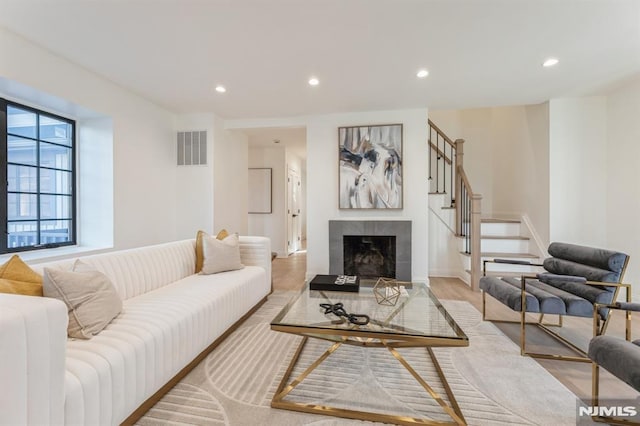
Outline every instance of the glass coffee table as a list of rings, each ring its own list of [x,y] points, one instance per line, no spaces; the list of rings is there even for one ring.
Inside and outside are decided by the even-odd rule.
[[[355,419],[405,424],[446,424],[465,425],[465,420],[433,351],[433,347],[458,347],[469,346],[468,338],[424,283],[406,283],[396,304],[392,306],[385,306],[377,303],[372,286],[361,285],[358,293],[309,290],[308,285],[284,307],[271,323],[272,330],[303,336],[302,342],[293,357],[271,402],[272,407]],[[294,390],[317,368],[342,345],[354,345],[366,348],[386,348],[392,357],[403,366],[425,391],[428,398],[436,402],[449,420],[445,421],[404,415],[400,413],[385,413],[372,410],[359,410],[316,403],[294,401]],[[409,363],[400,353],[402,348],[424,348],[432,362],[446,397],[441,396]],[[298,366],[301,355],[309,338],[328,341],[328,348],[318,358]],[[337,313],[359,315],[350,318],[331,313],[332,307]],[[295,370],[299,371],[297,377],[290,379]],[[365,315],[370,321],[365,325],[358,325],[365,322]]]

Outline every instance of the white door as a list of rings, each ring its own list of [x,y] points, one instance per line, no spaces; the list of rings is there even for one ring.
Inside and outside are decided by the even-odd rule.
[[[288,189],[287,204],[288,233],[287,237],[288,245],[288,253],[290,254],[295,252],[301,248],[301,220],[300,215],[301,213],[300,202],[301,180],[298,174],[293,170],[289,170],[287,184]]]

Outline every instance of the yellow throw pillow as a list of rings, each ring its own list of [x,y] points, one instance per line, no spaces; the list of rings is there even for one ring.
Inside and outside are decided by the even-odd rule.
[[[224,240],[226,238],[230,235],[226,229],[221,229],[223,230],[219,231],[216,237],[216,239],[220,240]]]
[[[43,296],[42,283],[42,277],[34,271],[17,255],[13,255],[7,262],[0,266],[0,292],[36,296]]]
[[[204,261],[203,246],[203,238],[209,235],[205,231],[199,230],[196,237],[196,262],[195,273],[201,272]],[[216,236],[216,239],[221,240],[225,239],[229,234],[226,229],[222,229]]]

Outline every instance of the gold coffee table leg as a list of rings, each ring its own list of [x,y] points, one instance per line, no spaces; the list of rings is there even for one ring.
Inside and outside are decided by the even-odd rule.
[[[430,356],[439,377],[444,387],[452,406],[449,406],[435,390],[421,377],[401,355],[395,348],[385,345],[390,352],[417,381],[454,421],[456,424],[465,425],[466,423],[461,411],[439,364],[431,348],[426,348]]]
[[[438,375],[444,386],[451,405],[450,407],[440,396],[409,364],[400,354],[397,349],[390,346],[385,341],[381,342],[401,364],[421,385],[427,392],[432,399],[436,401],[451,418],[449,422],[395,415],[358,411],[322,405],[299,403],[285,400],[286,396],[290,394],[302,381],[345,342],[337,342],[328,349],[296,378],[288,384],[291,374],[299,359],[308,338],[305,336],[302,341],[292,359],[271,402],[271,407],[309,413],[321,414],[353,419],[384,422],[405,425],[466,425],[466,422],[431,348],[426,348],[434,364]]]
[[[279,402],[297,386],[330,355],[339,347],[342,345],[342,342],[338,342],[333,345],[326,351],[301,374],[288,385],[286,387],[285,385],[304,347],[308,338],[304,337],[287,371],[276,392],[272,401],[272,407],[274,402]]]

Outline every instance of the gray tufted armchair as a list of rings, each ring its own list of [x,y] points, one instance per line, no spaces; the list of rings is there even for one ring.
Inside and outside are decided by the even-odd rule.
[[[487,294],[515,311],[520,312],[520,340],[521,354],[539,358],[584,362],[591,362],[584,350],[561,336],[549,327],[562,327],[562,319],[565,315],[589,318],[596,313],[599,321],[598,334],[605,333],[609,320],[609,311],[606,306],[616,302],[621,288],[626,289],[628,298],[630,294],[630,285],[621,282],[630,257],[622,252],[558,242],[553,242],[548,249],[549,257],[544,260],[543,264],[532,264],[527,262],[498,259],[491,261],[485,261],[485,274],[480,280],[483,320],[486,320],[486,298]],[[526,320],[526,313],[540,313],[539,320],[532,323],[576,352],[578,356],[527,352],[526,347],[526,324],[532,324]],[[486,276],[486,266],[488,262],[514,264],[543,267],[545,271],[534,275],[523,274],[519,277],[506,277]],[[558,324],[543,323],[544,315],[558,315]],[[514,321],[493,319],[494,322],[512,322]]]

